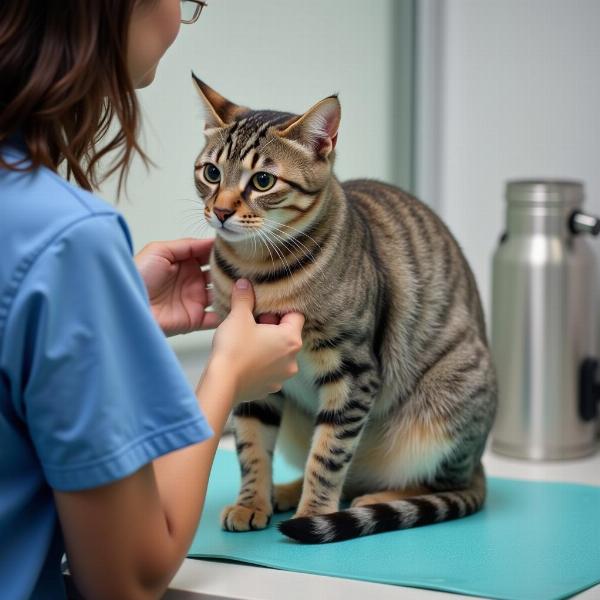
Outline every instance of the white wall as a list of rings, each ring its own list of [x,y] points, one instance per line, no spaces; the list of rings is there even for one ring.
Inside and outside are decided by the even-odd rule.
[[[504,222],[504,184],[507,179],[523,177],[560,177],[580,179],[585,183],[588,199],[586,203],[588,211],[600,213],[600,3],[596,0],[439,0],[441,59],[439,133],[439,163],[429,175],[439,182],[440,211],[461,243],[478,279],[488,315],[490,304],[491,257]]]
[[[212,0],[195,25],[183,25],[180,35],[162,62],[155,83],[139,95],[144,112],[143,145],[158,167],[148,173],[137,163],[133,166],[129,180],[129,197],[121,200],[120,207],[129,222],[137,249],[150,240],[211,235],[203,220],[201,207],[193,185],[193,162],[203,143],[201,106],[191,82],[190,70],[231,100],[252,107],[302,112],[325,96],[339,91],[343,114],[338,145],[337,174],[341,179],[367,176],[397,182],[403,169],[396,157],[409,155],[409,135],[399,144],[397,127],[390,117],[405,123],[410,123],[409,106],[400,106],[393,90],[406,89],[409,84],[397,86],[397,61],[410,66],[413,57],[393,55],[401,46],[395,40],[409,40],[412,24],[407,18],[396,24],[400,7],[411,8],[410,0],[380,0],[367,4],[360,0],[304,0],[250,1],[246,0]],[[103,186],[103,196],[109,200],[115,197],[115,187],[112,181]],[[199,336],[187,336],[175,340],[176,345],[196,344]],[[404,53],[411,50],[410,44],[404,47]]]

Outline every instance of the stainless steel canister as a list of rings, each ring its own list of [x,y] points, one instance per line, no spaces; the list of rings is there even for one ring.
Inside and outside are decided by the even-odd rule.
[[[541,460],[575,458],[592,452],[598,447],[598,365],[597,320],[598,266],[587,235],[600,233],[600,220],[582,212],[584,191],[582,183],[569,181],[509,181],[506,190],[506,230],[493,257],[492,312],[492,347],[498,375],[499,393],[498,411],[492,435],[492,448],[499,453],[515,457]]]

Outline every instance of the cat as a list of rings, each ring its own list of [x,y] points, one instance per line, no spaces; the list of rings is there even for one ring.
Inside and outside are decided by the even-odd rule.
[[[496,381],[485,330],[484,318],[475,279],[458,245],[445,225],[426,205],[400,189],[371,179],[339,183],[332,171],[341,112],[338,96],[326,97],[302,115],[265,110],[251,110],[233,103],[192,75],[205,108],[205,145],[195,163],[195,185],[204,203],[204,217],[217,233],[211,260],[215,310],[226,316],[233,282],[242,276],[252,281],[256,297],[255,314],[297,311],[304,313],[303,346],[298,356],[299,373],[284,384],[281,391],[260,401],[240,404],[234,411],[235,438],[242,479],[238,500],[222,512],[223,529],[241,531],[266,528],[274,511],[296,510],[294,517],[279,524],[280,532],[303,543],[324,543],[454,519],[477,512],[484,503],[487,485],[480,460],[496,410]],[[276,441],[287,460],[303,469],[304,478],[279,487],[272,484],[272,457]],[[340,511],[340,501],[351,501],[350,507]]]

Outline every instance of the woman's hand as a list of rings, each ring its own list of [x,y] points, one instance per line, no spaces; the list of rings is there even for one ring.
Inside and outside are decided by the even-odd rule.
[[[302,346],[302,328],[305,320],[302,314],[295,312],[288,313],[278,319],[273,315],[266,315],[261,318],[262,323],[257,323],[253,315],[254,295],[250,282],[242,279],[237,282],[233,289],[230,314],[217,329],[213,341],[213,351],[206,373],[214,377],[233,379],[235,384],[235,402],[258,400],[280,390],[284,381],[299,372],[296,357]]]
[[[213,240],[208,239],[202,240],[189,238],[166,242],[153,242],[144,247],[135,257],[137,267],[146,285],[154,317],[167,336],[205,329],[212,329],[220,323],[216,313],[206,312],[206,308],[211,304],[207,285],[210,281],[208,271],[203,272],[200,267],[208,263]]]

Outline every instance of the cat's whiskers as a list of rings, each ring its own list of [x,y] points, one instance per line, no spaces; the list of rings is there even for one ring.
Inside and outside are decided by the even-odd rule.
[[[253,246],[253,255],[252,253],[253,258],[256,258],[258,254],[258,250],[257,239],[258,237],[257,232],[255,228],[249,228],[252,236]]]
[[[178,202],[190,203],[196,205],[203,205],[204,203],[201,199],[197,198],[189,198],[185,197],[187,198],[178,198],[174,199],[174,201],[180,203]]]
[[[259,229],[256,230],[256,231],[262,243],[264,244],[268,251],[271,258],[272,264],[273,265],[272,272],[276,271],[274,259],[268,244],[265,241],[264,237],[264,233]]]
[[[184,210],[180,212],[180,217],[181,221],[186,220],[192,218],[196,219],[201,222],[205,222],[203,210],[197,207],[189,208]]]
[[[279,228],[276,228],[281,235],[276,235],[274,229],[271,230],[281,241],[284,246],[293,253],[292,249],[288,244],[292,242],[302,255],[299,259],[295,254],[294,256],[299,263],[304,258],[309,258],[316,267],[316,273],[325,281],[325,277],[323,265],[319,263],[311,250],[305,245],[287,232],[284,231]]]
[[[253,229],[249,227],[245,227],[248,229],[253,243],[252,258],[256,258],[256,235],[254,231],[251,230]]]
[[[291,226],[287,225],[266,217],[262,217],[266,222],[273,223],[280,227],[284,227],[290,229],[295,232],[308,238],[320,249],[320,244],[313,238],[311,236],[300,230]]]
[[[177,198],[175,202],[184,202],[193,205],[185,208],[180,211],[180,219],[179,221],[184,228],[185,233],[189,232],[192,236],[196,235],[201,236],[210,232],[210,227],[206,222],[204,215],[205,204],[201,200],[186,198]],[[191,223],[187,222],[191,219]]]
[[[314,256],[308,247],[298,240],[291,236],[289,234],[279,227],[272,227],[270,231],[277,231],[281,235],[281,239],[294,244],[300,251],[304,252],[305,256],[310,256],[314,262],[315,258]]]
[[[297,244],[296,248],[289,245],[289,241],[296,241],[289,238],[287,240],[273,230],[269,230],[276,238],[282,244],[286,250],[288,250],[305,273],[310,276],[310,273],[302,263],[302,258],[309,258],[313,264],[317,265],[316,272],[322,276],[322,270],[321,266],[316,263],[316,259],[312,253],[304,246],[306,253]],[[294,251],[295,249],[298,249],[302,254],[301,258],[295,255]]]
[[[184,229],[186,233],[188,232],[192,236],[204,237],[210,233],[210,227],[203,218],[199,219],[194,217],[192,221],[186,223],[182,217],[182,222]],[[185,221],[186,220],[193,215],[189,215],[185,217]]]
[[[306,257],[311,258],[314,262],[314,257],[310,257],[308,254],[304,254],[300,257],[296,256],[295,251],[298,247],[291,246],[282,236],[275,232],[275,230],[270,230],[269,233],[271,233],[278,241],[288,252],[295,259],[297,263],[301,264],[302,258]],[[302,269],[306,272],[305,266],[301,265]]]
[[[195,226],[202,224],[203,219],[199,213],[190,211],[186,214],[181,214],[179,217],[179,222],[181,225],[190,226],[190,225]]]
[[[195,207],[189,207],[184,209],[179,212],[183,213],[190,213],[203,214],[204,209],[202,207],[198,206],[193,206]]]
[[[280,259],[283,263],[291,279],[292,276],[292,272],[290,267],[283,254],[279,248],[278,248],[276,244],[271,238],[270,243],[273,249],[277,254]],[[266,239],[270,239],[268,238],[270,231],[264,231]]]
[[[187,204],[186,208],[181,209],[179,212],[185,212],[196,211],[202,213],[204,209],[204,203],[197,200],[183,199],[179,199],[180,203],[181,202],[185,201]]]
[[[299,261],[304,258],[308,258],[311,262],[315,262],[315,258],[305,246],[304,247],[299,244],[295,243],[295,240],[288,238],[281,232],[275,229],[270,229],[271,233],[280,241],[283,246],[295,259]],[[296,253],[300,253],[302,255],[297,257]]]
[[[273,255],[269,249],[273,249],[279,260],[285,261],[284,260],[281,253],[277,248],[276,244],[269,238],[267,231],[263,230],[256,230],[260,232],[261,238],[269,250],[273,264],[273,268],[272,272],[274,273],[277,271],[273,257]]]

